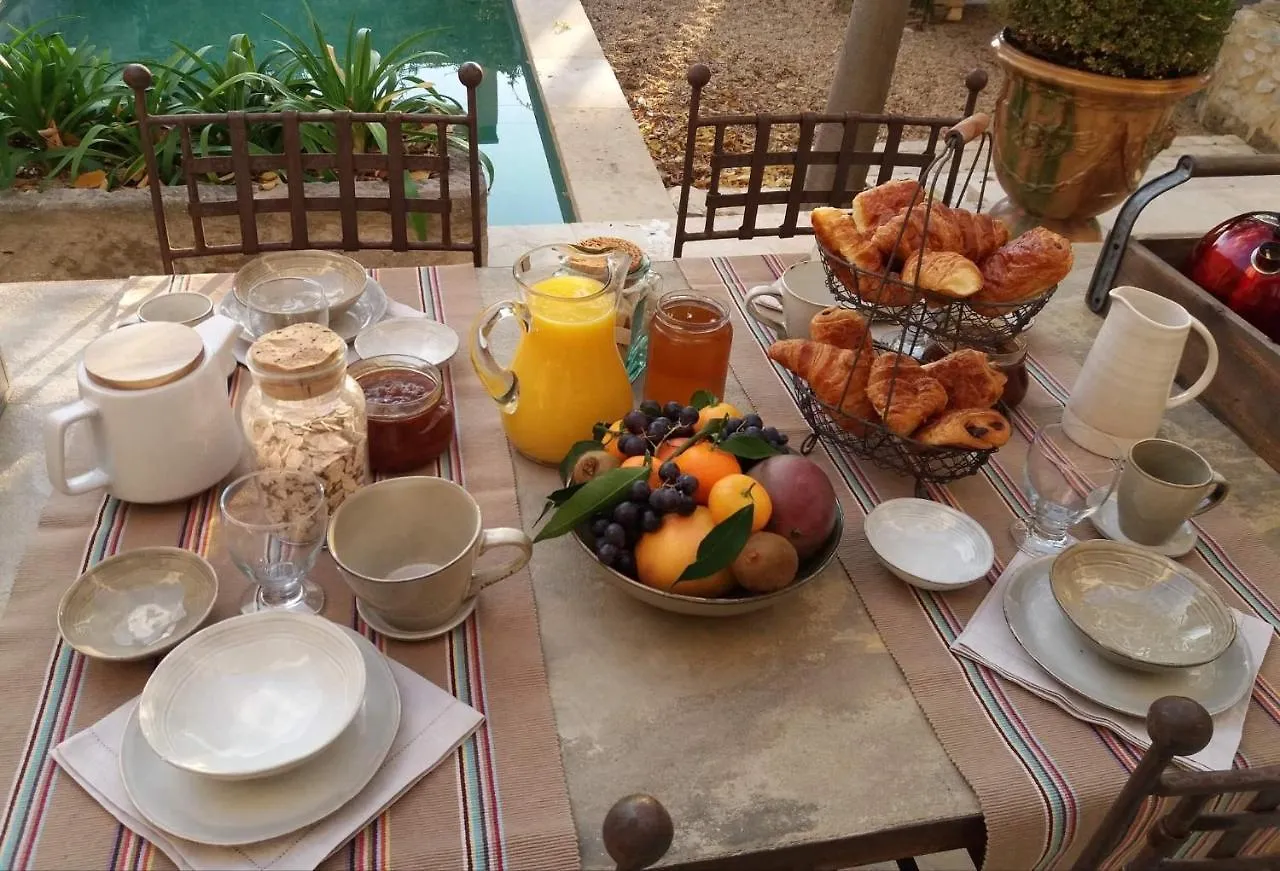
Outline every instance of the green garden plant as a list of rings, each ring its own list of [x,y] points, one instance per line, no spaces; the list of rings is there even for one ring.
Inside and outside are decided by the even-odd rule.
[[[1236,9],[1236,0],[1000,0],[998,7],[1014,46],[1035,56],[1066,67],[1109,76],[1142,79],[1170,79],[1200,74],[1212,68]]]

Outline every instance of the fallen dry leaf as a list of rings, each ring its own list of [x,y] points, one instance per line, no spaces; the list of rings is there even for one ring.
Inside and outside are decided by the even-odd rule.
[[[264,184],[271,182],[278,182],[279,178],[278,174],[272,171],[267,171],[261,174],[259,181]]]
[[[260,189],[264,191],[268,191],[272,190],[278,186],[279,182],[278,178],[272,178],[272,179],[264,181],[260,184]]]
[[[39,131],[39,134],[46,144],[46,147],[51,149],[65,147],[62,138],[55,121],[50,119],[48,127]]]
[[[78,189],[94,189],[107,190],[108,186],[107,174],[102,170],[93,170],[78,175],[74,181],[73,186]]]

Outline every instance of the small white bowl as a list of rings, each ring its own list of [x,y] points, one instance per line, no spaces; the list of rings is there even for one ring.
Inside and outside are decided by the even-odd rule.
[[[216,779],[241,780],[285,772],[322,752],[348,727],[363,702],[367,671],[359,648],[338,625],[319,617],[271,612],[235,617],[201,631],[178,646],[156,668],[141,694],[138,710],[139,726],[148,743],[163,760],[179,768]]]
[[[927,500],[914,498],[898,498],[881,503],[866,518],[864,528],[866,538],[879,559],[892,573],[909,584],[927,590],[942,591],[962,588],[979,580],[990,571],[994,562],[994,548],[986,531],[971,517],[947,506]]]
[[[409,356],[424,360],[438,367],[446,365],[457,352],[459,345],[459,335],[453,329],[442,323],[426,317],[401,317],[387,319],[371,325],[356,336],[354,346],[357,354],[363,359],[387,355]]]

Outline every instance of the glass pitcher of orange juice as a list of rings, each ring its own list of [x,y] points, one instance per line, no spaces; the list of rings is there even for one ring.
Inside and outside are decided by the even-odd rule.
[[[522,299],[502,302],[487,308],[477,320],[470,334],[471,360],[484,386],[499,405],[508,440],[522,454],[541,463],[558,464],[576,441],[591,439],[594,423],[618,421],[632,406],[632,390],[615,339],[616,310],[629,265],[629,256],[622,252],[592,253],[571,244],[538,247],[522,256],[512,268]],[[510,318],[519,328],[518,344],[509,367],[503,367],[492,354],[492,337],[496,325]]]

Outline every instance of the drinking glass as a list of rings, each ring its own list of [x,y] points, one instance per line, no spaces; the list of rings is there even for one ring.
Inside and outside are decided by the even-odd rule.
[[[280,276],[265,279],[253,285],[246,295],[250,333],[257,336],[298,323],[315,323],[327,327],[329,323],[329,304],[324,288],[318,281],[309,278]]]
[[[1031,505],[1031,517],[1013,523],[1012,535],[1021,550],[1036,555],[1055,554],[1068,545],[1068,529],[1095,512],[1116,486],[1121,465],[1120,461],[1096,454],[1078,445],[1069,438],[1061,424],[1052,424],[1037,430],[1029,450],[1023,475],[1024,489]]]
[[[315,564],[327,528],[327,508],[322,481],[312,474],[292,471],[258,471],[239,478],[226,487],[220,500],[225,544],[234,563],[253,583],[241,601],[241,613],[280,611],[317,614],[322,610],[325,599],[322,589],[306,577]]]

